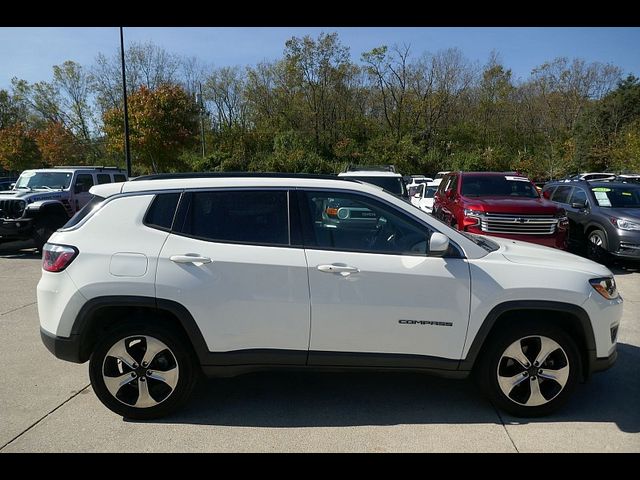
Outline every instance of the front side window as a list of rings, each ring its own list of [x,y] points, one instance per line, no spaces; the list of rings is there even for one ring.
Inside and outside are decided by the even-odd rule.
[[[401,212],[365,196],[339,192],[306,192],[306,201],[309,219],[305,226],[309,233],[306,243],[307,247],[324,249],[376,253],[422,255],[427,254],[427,239],[430,234],[429,230]]]
[[[94,184],[93,176],[90,174],[78,174],[75,184],[75,189],[76,193],[88,192],[89,190]]]
[[[587,203],[587,198],[586,193],[583,189],[579,188],[575,188],[571,197],[570,204],[576,203],[585,204]]]
[[[122,182],[126,182],[127,180],[126,176],[122,174],[114,174],[114,182],[117,183]]]
[[[235,191],[195,192],[189,194],[188,203],[181,226],[175,229],[181,233],[201,239],[218,242],[242,243],[268,245],[289,245],[289,223],[287,191],[274,191],[240,190]]]

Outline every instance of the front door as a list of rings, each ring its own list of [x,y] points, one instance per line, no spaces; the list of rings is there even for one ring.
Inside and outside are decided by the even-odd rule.
[[[427,251],[429,229],[405,212],[364,195],[322,191],[309,191],[302,194],[303,220],[311,297],[311,332],[309,364],[338,365],[360,365],[437,367],[443,362],[453,369],[461,356],[468,322],[470,294],[470,275],[467,260],[453,256],[446,258],[428,256]]]
[[[288,192],[284,190],[218,190],[189,193],[183,196],[174,226],[160,254],[156,284],[157,298],[176,301],[186,307],[196,322],[212,355],[212,364],[305,364],[309,338],[309,293],[304,249],[291,246],[289,229]]]
[[[85,206],[91,199],[93,195],[89,193],[89,189],[94,185],[94,179],[92,174],[88,173],[81,173],[76,176],[73,187],[74,195],[74,207],[76,212]]]

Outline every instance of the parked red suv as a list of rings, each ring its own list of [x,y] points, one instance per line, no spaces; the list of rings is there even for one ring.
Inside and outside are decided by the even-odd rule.
[[[526,177],[516,172],[450,172],[442,181],[435,195],[433,215],[461,231],[501,237],[535,243],[560,249],[565,249],[568,229],[568,221],[564,209],[541,197],[533,183]]]

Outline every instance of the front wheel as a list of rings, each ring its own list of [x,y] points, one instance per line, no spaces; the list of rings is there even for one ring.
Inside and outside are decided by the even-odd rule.
[[[153,419],[168,415],[184,404],[189,398],[197,379],[197,367],[193,354],[185,344],[186,340],[169,328],[140,324],[123,326],[114,330],[103,337],[91,355],[89,369],[91,384],[100,401],[109,409],[124,417],[135,419]]]
[[[605,263],[609,258],[607,236],[602,230],[592,230],[587,237],[587,254],[590,259],[599,263]]]
[[[563,330],[551,325],[519,324],[505,329],[489,346],[482,359],[478,378],[484,391],[497,407],[517,417],[535,417],[547,415],[556,411],[567,401],[577,384],[581,371],[580,357],[575,343]]]

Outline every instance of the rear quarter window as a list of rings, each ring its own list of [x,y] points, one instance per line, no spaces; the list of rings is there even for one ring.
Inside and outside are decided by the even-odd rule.
[[[180,197],[180,193],[157,194],[145,215],[144,224],[150,227],[165,230],[171,230],[172,225],[177,205]]]

